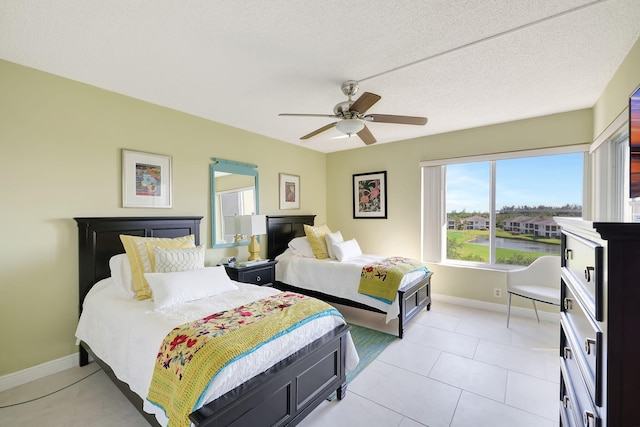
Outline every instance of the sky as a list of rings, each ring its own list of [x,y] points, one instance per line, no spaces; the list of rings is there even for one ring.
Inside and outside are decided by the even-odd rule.
[[[558,155],[497,161],[496,174],[496,209],[500,210],[503,206],[519,206],[523,205],[534,206],[542,205],[559,207],[568,204],[582,205],[582,184],[583,152]],[[446,166],[447,184],[447,211],[489,212],[489,178],[490,162],[450,165]]]

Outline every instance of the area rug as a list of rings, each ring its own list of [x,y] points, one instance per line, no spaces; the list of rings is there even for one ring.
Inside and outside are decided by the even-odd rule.
[[[388,334],[361,326],[349,323],[351,330],[350,332],[356,348],[360,360],[356,368],[351,371],[347,371],[346,376],[347,384],[368,366],[390,343],[399,338],[397,336]],[[336,395],[334,392],[327,400],[331,400],[335,399]]]

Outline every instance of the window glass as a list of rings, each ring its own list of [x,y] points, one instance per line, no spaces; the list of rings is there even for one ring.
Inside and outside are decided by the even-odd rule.
[[[477,238],[487,238],[490,221],[489,213],[490,175],[490,162],[454,164],[446,166],[446,201],[447,223],[447,243],[446,253],[447,259],[460,260],[489,263],[489,245],[474,244]]]
[[[583,164],[583,153],[563,154],[448,165],[446,167],[447,259],[487,263],[493,259],[498,264],[528,265],[541,255],[560,255],[560,227],[555,223],[554,216],[581,216]],[[495,165],[495,181],[490,173],[492,165]],[[495,194],[495,204],[491,198],[491,194]],[[495,224],[490,223],[495,217]]]

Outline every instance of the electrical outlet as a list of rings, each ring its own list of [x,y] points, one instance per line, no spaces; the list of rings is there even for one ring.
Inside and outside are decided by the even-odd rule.
[[[502,289],[500,288],[494,288],[494,290],[493,294],[495,298],[501,298],[502,296]]]

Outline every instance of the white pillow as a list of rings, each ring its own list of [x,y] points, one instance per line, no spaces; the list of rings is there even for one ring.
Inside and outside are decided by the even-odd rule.
[[[313,252],[311,245],[306,237],[300,237],[292,239],[288,244],[288,247],[293,250],[296,255],[299,255],[304,257],[315,258],[315,254]]]
[[[336,257],[338,261],[342,262],[355,257],[362,255],[362,253],[358,243],[355,238],[347,241],[335,243],[333,245],[333,249],[335,253]]]
[[[200,269],[166,273],[144,273],[145,277],[151,288],[152,292],[155,309],[159,309],[172,306],[238,289],[238,287],[232,282],[223,266],[207,267]]]
[[[110,258],[109,263],[111,274],[111,276],[118,287],[121,294],[128,297],[133,298],[136,296],[130,262],[126,253],[118,254]]]
[[[336,257],[335,253],[333,249],[333,243],[339,243],[344,241],[344,239],[340,231],[338,231],[331,233],[327,233],[325,236],[328,252],[330,258],[332,259],[336,259]]]
[[[154,246],[152,248],[155,258],[155,272],[162,273],[175,272],[198,269],[204,268],[205,250],[204,245],[192,248],[185,248],[171,249]]]

